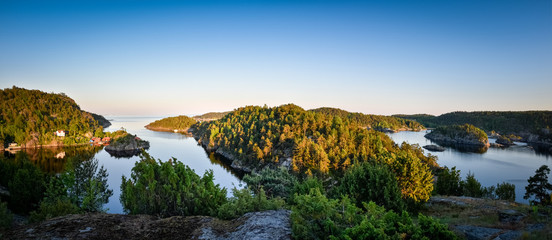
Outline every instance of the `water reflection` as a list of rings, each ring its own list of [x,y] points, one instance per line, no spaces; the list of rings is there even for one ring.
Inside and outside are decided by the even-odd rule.
[[[507,182],[516,185],[516,202],[529,203],[523,197],[527,183],[527,179],[535,174],[535,170],[542,165],[551,165],[551,159],[550,155],[535,151],[530,145],[516,143],[517,145],[506,148],[490,148],[482,153],[478,153],[462,151],[455,148],[447,147],[444,152],[432,152],[431,154],[438,157],[437,163],[442,166],[455,167],[461,171],[461,175],[464,179],[469,171],[479,180],[484,187],[494,186],[498,183]],[[436,143],[424,137],[425,132],[400,132],[387,134],[396,142],[399,143],[406,142],[412,144],[418,144],[422,146]],[[496,139],[489,139],[491,143]]]
[[[18,158],[24,158],[28,159],[46,173],[59,173],[63,171],[68,160],[77,156],[93,156],[104,147],[99,146],[83,145],[84,146],[68,147],[56,147],[34,148],[23,149],[16,151],[5,151],[3,155],[3,161],[9,161]]]

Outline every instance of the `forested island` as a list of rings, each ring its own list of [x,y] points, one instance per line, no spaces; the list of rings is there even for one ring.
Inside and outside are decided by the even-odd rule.
[[[211,112],[199,115],[192,117],[198,121],[208,121],[217,120],[223,117],[233,111],[227,111],[225,112]]]
[[[431,140],[443,145],[462,146],[470,146],[486,148],[490,146],[487,134],[482,130],[472,125],[468,124],[460,125],[441,126],[436,128],[429,133],[424,136]]]
[[[310,111],[326,115],[337,116],[343,119],[348,119],[353,122],[361,126],[374,129],[380,131],[388,132],[407,131],[419,131],[425,129],[423,125],[413,120],[406,119],[390,116],[377,115],[358,113],[354,113],[350,112],[337,108],[332,108],[325,107],[309,110]]]
[[[427,127],[432,128],[449,125],[455,125],[470,124],[483,130],[490,135],[499,135],[512,141],[520,141],[529,143],[536,147],[536,149],[552,153],[552,111],[491,111],[463,112],[457,111],[436,116],[424,114],[410,115],[393,115],[402,118],[416,121]]]
[[[424,201],[429,198],[432,188],[432,174],[430,169],[437,166],[435,159],[424,155],[420,147],[406,144],[398,145],[382,132],[367,129],[356,121],[352,119],[305,110],[298,106],[291,104],[272,108],[253,106],[239,108],[219,120],[199,123],[192,128],[194,136],[207,150],[219,153],[232,160],[232,167],[248,172],[267,167],[277,167],[284,166],[300,176],[340,176],[346,170],[355,163],[368,162],[387,166],[394,171],[405,199],[411,199],[415,201]],[[407,168],[409,173],[405,172]]]
[[[30,148],[44,145],[51,146],[71,145],[85,143],[89,142],[90,138],[103,132],[103,128],[111,125],[104,117],[81,110],[79,106],[74,100],[62,93],[59,94],[49,93],[37,90],[29,90],[28,89],[13,87],[0,90],[0,148],[10,147],[8,146]]]
[[[182,116],[170,117],[164,118],[153,122],[145,126],[147,129],[155,131],[161,131],[176,132],[187,133],[188,129],[194,124],[197,122],[194,118],[191,118],[186,116],[180,115]]]

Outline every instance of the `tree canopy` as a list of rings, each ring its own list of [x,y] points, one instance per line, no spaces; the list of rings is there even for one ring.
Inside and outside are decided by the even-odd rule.
[[[295,173],[301,176],[318,175],[322,176],[335,175],[340,175],[355,162],[372,162],[388,165],[395,175],[401,189],[403,197],[423,201],[428,199],[433,188],[430,167],[437,166],[434,158],[425,156],[419,146],[406,144],[396,145],[386,134],[372,130],[368,130],[357,122],[348,118],[343,118],[329,114],[323,114],[312,111],[306,111],[300,107],[292,104],[272,108],[253,106],[249,106],[237,109],[219,120],[199,123],[193,126],[197,140],[209,149],[214,150],[218,149],[233,156],[238,161],[255,169],[266,167],[288,166]]]
[[[54,141],[69,144],[88,142],[89,138],[84,135],[92,135],[96,130],[102,127],[95,117],[105,125],[109,123],[104,118],[94,114],[81,110],[74,100],[62,93],[58,94],[44,92],[37,90],[28,90],[23,88],[19,88],[15,87],[0,90],[0,144],[6,145],[10,143],[37,145],[49,144]],[[63,139],[55,137],[54,132],[59,130],[66,131],[66,135]]]
[[[192,118],[185,116],[181,115],[181,116],[162,118],[164,119],[157,120],[147,125],[146,124],[146,128],[153,130],[166,130],[170,131],[175,130],[184,130],[189,128],[194,124],[196,123],[196,120]]]

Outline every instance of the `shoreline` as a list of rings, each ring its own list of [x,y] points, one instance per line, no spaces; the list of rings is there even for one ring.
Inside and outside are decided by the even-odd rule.
[[[85,145],[89,144],[94,145],[94,143],[86,142],[88,143],[80,143],[67,145],[63,144],[64,143],[57,145],[59,144],[53,145],[55,144],[41,145],[37,145],[29,146],[25,145],[16,147],[11,147],[3,148],[4,151],[20,150],[25,149],[30,149],[45,148],[49,148],[68,147],[72,147]]]

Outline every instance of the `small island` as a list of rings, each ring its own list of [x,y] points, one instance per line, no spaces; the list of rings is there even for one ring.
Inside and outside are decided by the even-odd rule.
[[[482,130],[472,125],[468,124],[462,125],[454,125],[438,127],[429,133],[424,136],[429,139],[442,145],[446,145],[463,147],[487,148],[490,146],[487,134]]]
[[[186,134],[191,126],[197,122],[195,119],[186,116],[180,115],[182,116],[170,117],[164,118],[153,122],[145,126],[145,128],[154,131],[159,131],[184,133]]]
[[[437,145],[431,144],[433,145],[427,145],[423,146],[423,148],[429,151],[442,152],[446,150],[445,148]]]
[[[141,139],[135,135],[129,134],[125,135],[115,139],[109,145],[104,148],[110,155],[117,157],[131,157],[136,155],[140,153],[144,149],[149,149],[149,142]]]

